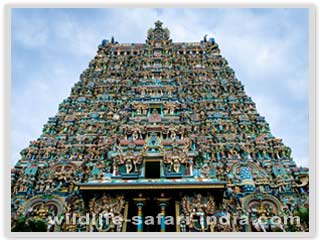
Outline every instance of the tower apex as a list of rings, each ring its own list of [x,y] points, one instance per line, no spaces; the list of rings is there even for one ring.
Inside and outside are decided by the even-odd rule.
[[[167,43],[171,41],[170,36],[170,30],[169,32],[168,28],[163,28],[163,22],[162,22],[159,20],[158,19],[155,23],[154,22],[155,26],[154,28],[150,28],[147,33],[147,38],[146,42],[149,44],[160,43]]]

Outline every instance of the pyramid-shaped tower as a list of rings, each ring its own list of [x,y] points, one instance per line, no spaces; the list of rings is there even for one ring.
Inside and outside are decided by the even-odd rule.
[[[172,42],[168,29],[163,27],[161,21],[156,21],[154,28],[148,29],[146,43],[121,44],[113,40],[103,40],[95,56],[72,89],[70,96],[61,103],[57,114],[44,125],[42,135],[21,152],[21,158],[12,170],[12,231],[82,231],[105,232],[138,231],[177,231],[181,232],[224,231],[308,231],[308,168],[298,168],[291,157],[291,150],[270,133],[269,125],[262,116],[257,113],[254,101],[245,93],[244,88],[225,58],[220,55],[220,50],[214,38],[205,38],[199,42]],[[223,216],[235,218],[247,217],[250,221],[264,215],[268,220],[274,216],[301,216],[301,224],[295,225],[271,224],[252,224],[240,225],[238,220],[226,224],[214,223],[211,219]],[[96,214],[87,225],[71,220],[72,216],[76,220],[87,213]],[[107,215],[111,218],[130,219],[132,221],[92,221],[102,215]],[[148,224],[144,221],[150,216],[155,217],[155,224]],[[58,224],[51,221],[54,216],[62,217],[62,222]],[[174,221],[169,223],[171,216]]]

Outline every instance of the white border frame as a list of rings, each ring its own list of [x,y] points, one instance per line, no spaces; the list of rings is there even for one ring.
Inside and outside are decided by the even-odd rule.
[[[316,31],[315,33],[316,10],[315,6],[310,4],[229,4],[193,4],[180,2],[180,4],[140,4],[80,4],[9,4],[5,5],[4,10],[5,50],[4,48],[5,57],[4,100],[4,108],[6,115],[4,119],[4,133],[5,137],[4,158],[4,175],[5,179],[4,184],[4,188],[6,193],[5,206],[5,211],[6,220],[5,232],[7,237],[41,237],[45,238],[58,237],[70,237],[85,238],[90,237],[119,238],[123,239],[128,238],[162,238],[166,237],[183,238],[221,238],[240,237],[244,238],[281,237],[291,237],[298,238],[313,237],[316,233],[315,228],[316,224],[315,213],[315,187],[316,177],[315,173],[316,149],[316,83],[315,79],[316,73],[315,63],[316,57]],[[310,181],[309,185],[310,189],[309,196],[310,215],[309,232],[305,233],[301,232],[283,233],[263,233],[241,232],[234,232],[222,233],[218,232],[212,233],[161,233],[161,234],[149,232],[137,233],[90,233],[86,232],[74,233],[59,232],[47,233],[11,232],[11,197],[11,193],[10,186],[11,182],[10,175],[11,170],[10,157],[10,118],[11,80],[11,30],[11,15],[10,10],[13,8],[118,8],[121,7],[140,7],[149,8],[153,7],[164,8],[178,7],[183,8],[261,8],[309,8],[309,109],[309,143],[310,169],[309,167]]]

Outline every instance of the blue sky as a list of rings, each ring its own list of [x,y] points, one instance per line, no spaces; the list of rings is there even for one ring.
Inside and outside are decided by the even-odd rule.
[[[11,115],[12,165],[19,159],[19,152],[28,145],[30,141],[39,137],[46,120],[57,113],[59,103],[69,96],[71,88],[79,79],[79,75],[87,67],[90,60],[95,56],[97,48],[102,39],[110,39],[112,35],[119,43],[145,42],[147,31],[158,18],[170,29],[172,41],[200,41],[206,33],[216,38],[222,53],[236,73],[236,77],[244,84],[246,93],[256,102],[258,112],[269,122],[272,134],[277,137],[282,138],[285,144],[291,147],[293,156],[298,165],[308,166],[308,46],[308,9],[302,9],[135,9],[12,9],[12,86]]]

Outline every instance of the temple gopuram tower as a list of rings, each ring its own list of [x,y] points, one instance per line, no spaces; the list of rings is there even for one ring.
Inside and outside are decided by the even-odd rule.
[[[205,38],[198,42],[173,42],[170,38],[169,30],[158,20],[154,27],[148,29],[146,43],[121,44],[113,40],[103,40],[88,68],[81,74],[80,79],[72,88],[70,96],[60,104],[57,114],[44,125],[42,135],[21,152],[21,158],[11,171],[12,181],[12,231],[135,232],[153,231],[166,232],[294,231],[308,231],[308,196],[309,192],[308,169],[297,166],[291,156],[291,150],[280,139],[273,136],[264,117],[257,113],[255,104],[245,92],[244,88],[225,58],[221,56],[219,48],[214,38]],[[243,226],[234,221],[229,224],[213,223],[210,217],[228,216],[232,219],[247,217],[251,220],[263,216],[268,219],[274,216],[299,216],[302,224],[288,225],[267,223],[263,225],[248,224]],[[90,224],[69,223],[66,215],[79,217],[87,213],[125,219],[141,219],[137,225],[132,221],[90,221]],[[55,216],[63,217],[62,224],[54,224],[50,219]],[[144,220],[149,216],[155,217],[157,223],[149,225]],[[165,222],[171,216],[175,222]]]

